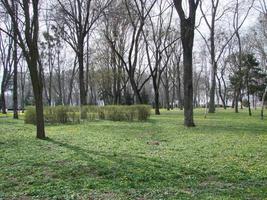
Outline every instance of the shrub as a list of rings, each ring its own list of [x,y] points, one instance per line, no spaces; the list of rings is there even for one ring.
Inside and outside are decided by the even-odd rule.
[[[151,107],[146,105],[135,105],[131,106],[106,106],[102,107],[92,106],[84,106],[81,108],[77,106],[75,107],[66,106],[46,107],[44,109],[44,116],[45,122],[53,124],[57,123],[61,124],[70,123],[80,123],[81,118],[81,114],[84,116],[83,120],[93,121],[97,119],[103,120],[122,121],[132,121],[136,120],[140,121],[144,121],[148,119],[150,115]],[[36,124],[36,120],[35,107],[28,107],[25,114],[25,123],[32,124]]]
[[[31,107],[33,106],[29,107],[26,107],[26,111],[24,116],[24,120],[26,124],[36,124],[36,114],[35,107]]]
[[[69,121],[68,113],[69,109],[69,107],[67,106],[57,106],[54,108],[55,114],[55,119],[53,122],[51,119],[51,123],[68,123]]]
[[[45,107],[44,110],[44,118],[45,122],[49,123],[57,121],[56,120],[55,112],[54,108],[50,107]]]
[[[106,108],[106,112],[105,116],[107,116],[107,119],[114,121],[124,121],[126,120],[125,111],[122,106],[109,106],[107,107]]]
[[[74,123],[80,123],[80,113],[78,108],[76,107],[69,107],[67,115],[68,115],[68,121]]]
[[[115,121],[133,121],[135,120],[144,121],[148,119],[150,115],[151,107],[146,105],[134,105],[132,106],[107,106],[101,107],[98,111],[98,113],[99,119],[103,119]]]
[[[82,119],[91,121],[95,120],[98,112],[98,108],[97,106],[93,106],[89,105],[87,106],[83,106],[81,109],[81,115]]]
[[[135,105],[133,106],[134,110],[138,111],[137,112],[137,119],[140,121],[145,121],[150,117],[151,111],[151,107],[147,105]]]
[[[98,117],[100,120],[104,120],[105,118],[105,111],[104,107],[99,107],[98,112]]]

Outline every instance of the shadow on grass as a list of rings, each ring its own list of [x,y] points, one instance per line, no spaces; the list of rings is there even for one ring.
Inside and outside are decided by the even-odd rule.
[[[132,189],[140,192],[140,196],[152,191],[157,187],[163,193],[169,189],[176,190],[174,194],[168,192],[164,198],[173,197],[181,192],[182,196],[189,197],[196,197],[205,193],[209,193],[222,196],[226,194],[234,198],[243,197],[249,197],[244,191],[253,190],[263,188],[266,183],[261,180],[257,180],[257,183],[251,183],[249,172],[244,172],[244,177],[232,184],[227,180],[220,179],[221,175],[216,172],[210,171],[203,171],[196,168],[191,168],[187,166],[181,166],[176,162],[172,163],[169,161],[160,160],[160,158],[152,158],[124,153],[120,153],[90,150],[81,148],[77,146],[62,142],[52,139],[48,139],[47,141],[64,148],[73,152],[73,159],[56,163],[50,166],[58,176],[57,178],[61,178],[64,181],[70,181],[79,184],[81,179],[90,180],[89,186],[91,189],[104,190],[119,190],[125,193]],[[180,191],[188,191],[185,193]]]

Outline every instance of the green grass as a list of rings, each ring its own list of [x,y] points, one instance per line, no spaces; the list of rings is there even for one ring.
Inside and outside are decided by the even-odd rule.
[[[15,121],[10,117],[0,116],[0,199],[105,199],[109,200],[128,199],[150,200],[164,199],[267,199],[267,120],[261,121],[259,117],[259,110],[250,118],[245,110],[236,115],[232,110],[225,111],[220,110],[215,114],[211,114],[205,119],[202,110],[196,110],[195,117],[197,128],[183,128],[183,113],[178,111],[162,112],[161,116],[152,116],[148,122],[121,122],[99,121],[85,123],[77,125],[55,126],[46,126],[46,132],[49,140],[35,140],[35,127],[31,125],[25,125],[22,120]]]

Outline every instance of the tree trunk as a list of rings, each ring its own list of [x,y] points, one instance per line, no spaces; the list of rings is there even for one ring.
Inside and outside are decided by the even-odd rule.
[[[261,118],[263,121],[264,117],[264,106],[265,100],[267,93],[267,86],[263,95],[262,100],[261,113]]]
[[[170,111],[170,99],[169,84],[168,76],[167,72],[168,74],[167,70],[168,71],[166,68],[165,77],[166,82],[165,85],[166,83],[165,88],[165,102],[166,100],[165,104],[165,108],[169,111]]]
[[[6,109],[5,93],[5,91],[2,87],[1,92],[1,106],[2,114],[7,114]]]
[[[252,116],[251,107],[250,99],[250,95],[248,91],[247,97],[248,95],[248,106],[249,112],[249,116]]]
[[[188,127],[192,127],[195,126],[193,118],[193,65],[192,67],[193,61],[192,62],[193,57],[192,55],[193,53],[194,36],[196,12],[199,2],[199,0],[195,1],[188,1],[189,6],[189,17],[186,17],[183,9],[182,2],[181,0],[174,0],[174,4],[179,15],[180,19],[180,23],[181,37],[183,49],[184,74],[184,125]]]
[[[226,111],[226,104],[225,99],[222,93],[222,88],[220,80],[218,76],[216,75],[219,89],[218,87],[218,90],[219,96],[223,104],[223,107]]]
[[[160,115],[160,109],[159,96],[159,92],[158,88],[155,89],[154,87],[155,97],[155,113],[156,115]]]
[[[237,95],[236,88],[234,91],[234,95],[232,100],[232,104],[231,108],[234,109],[235,107],[236,97],[236,93]]]
[[[216,88],[216,81],[217,65],[216,63],[213,59],[212,63],[211,76],[211,83],[210,96],[209,109],[209,113],[215,113],[215,96],[216,90],[215,92]]]
[[[36,86],[32,86],[34,87],[34,93],[36,109],[36,113],[37,137],[39,139],[45,139],[46,137],[45,138],[44,121],[43,108],[43,104],[42,89],[36,88]]]
[[[183,55],[184,61],[184,118],[185,116],[184,122],[185,126],[192,127],[190,126],[195,126],[193,119],[193,93],[192,68],[192,49],[188,48],[184,48],[184,57]]]
[[[81,106],[86,105],[86,93],[85,88],[84,71],[84,63],[83,56],[84,58],[83,51],[83,45],[80,44],[78,56],[79,70],[79,77],[80,93],[80,104]]]
[[[134,79],[134,77],[130,76],[132,77],[128,77],[130,78],[131,85],[134,92],[134,94],[136,98],[136,104],[142,104],[143,103],[142,100],[140,93],[140,92],[137,87],[136,83]]]
[[[14,119],[18,119],[19,118],[18,115],[18,82],[17,78],[18,66],[17,49],[17,35],[15,29],[14,31],[14,48],[13,55],[14,63],[13,80],[13,117]]]
[[[181,84],[180,71],[180,67],[178,67],[177,81],[178,83],[177,82],[178,86],[178,92],[177,90],[178,101],[178,106],[180,110],[183,110],[183,102],[181,88]]]
[[[240,93],[240,89],[238,89],[236,93],[235,100],[235,113],[236,113],[240,112],[238,110],[239,98],[241,91]]]

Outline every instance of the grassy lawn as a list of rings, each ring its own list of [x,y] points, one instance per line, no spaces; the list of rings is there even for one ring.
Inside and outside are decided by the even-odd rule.
[[[49,139],[44,141],[35,139],[35,127],[31,125],[25,125],[22,120],[15,121],[10,117],[0,116],[0,199],[101,199],[112,200],[137,199],[141,200],[178,199],[267,199],[267,120],[261,121],[259,117],[259,111],[249,118],[247,111],[236,114],[231,110],[226,111],[220,110],[215,114],[208,115],[207,119],[204,119],[203,110],[195,110],[197,128],[183,128],[183,114],[179,111],[162,112],[161,116],[152,116],[148,122],[119,122],[101,121],[89,122],[77,125],[53,126],[47,126],[46,132]]]

